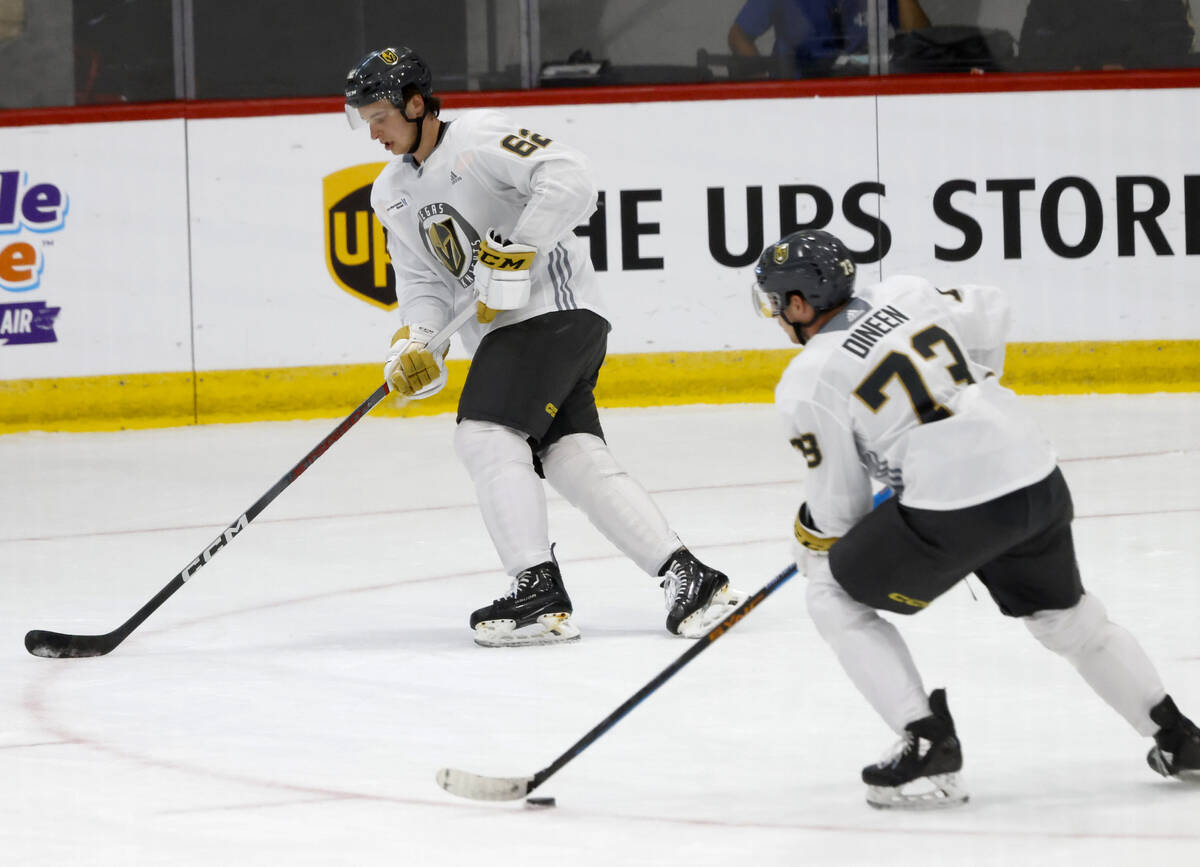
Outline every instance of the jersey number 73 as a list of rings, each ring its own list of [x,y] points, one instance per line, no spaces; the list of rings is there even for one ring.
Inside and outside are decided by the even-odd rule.
[[[913,358],[901,352],[890,351],[853,392],[874,412],[878,413],[889,399],[884,390],[893,378],[897,378],[910,400],[913,410],[922,424],[948,418],[953,413],[947,408],[937,403],[924,381]],[[963,385],[974,383],[966,358],[952,336],[940,326],[933,325],[915,334],[911,341],[912,348],[922,359],[931,360],[936,356],[938,344],[942,344],[953,358],[953,363],[945,367],[955,382]]]

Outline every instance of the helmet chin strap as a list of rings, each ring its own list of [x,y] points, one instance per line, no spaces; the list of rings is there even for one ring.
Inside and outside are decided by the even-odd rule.
[[[427,108],[420,118],[415,119],[410,119],[404,114],[406,120],[417,125],[416,136],[412,145],[408,150],[406,154],[415,154],[421,143],[423,128],[423,122],[428,113]]]
[[[421,116],[415,119],[408,117],[406,111],[406,104],[398,107],[403,118],[408,122],[417,125],[416,135],[413,143],[406,153],[410,155],[414,154],[420,146],[423,132],[423,123],[429,112],[428,105],[423,103],[423,111]]]

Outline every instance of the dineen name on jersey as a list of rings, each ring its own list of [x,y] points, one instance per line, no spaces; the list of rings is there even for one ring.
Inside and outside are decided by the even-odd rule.
[[[865,358],[875,343],[887,333],[908,321],[910,317],[893,306],[889,305],[878,309],[853,328],[848,338],[842,342],[842,347],[859,358]]]

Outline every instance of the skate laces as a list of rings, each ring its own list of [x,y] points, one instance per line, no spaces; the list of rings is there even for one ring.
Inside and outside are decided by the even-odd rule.
[[[508,593],[504,596],[495,600],[493,604],[499,603],[507,599],[515,599],[520,593],[526,589],[535,577],[529,570],[521,573],[513,579]]]
[[[687,567],[677,561],[672,561],[667,570],[663,584],[665,591],[666,606],[668,610],[681,603],[686,602],[689,577]]]
[[[913,747],[917,737],[912,731],[906,730],[902,736],[889,750],[884,753],[876,763],[876,767],[889,767],[896,766]]]

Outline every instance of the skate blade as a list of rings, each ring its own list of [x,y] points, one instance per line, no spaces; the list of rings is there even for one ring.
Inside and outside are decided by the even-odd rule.
[[[733,589],[728,584],[718,591],[705,609],[698,610],[680,623],[679,630],[676,634],[680,637],[694,639],[701,638],[722,621],[748,598],[749,594]]]
[[[898,787],[868,786],[866,801],[872,807],[878,809],[926,810],[936,810],[959,806],[968,802],[969,796],[957,773],[950,773],[922,778]]]
[[[551,613],[540,615],[536,622],[516,629],[514,620],[486,621],[475,626],[475,644],[485,647],[500,647],[531,646],[564,643],[576,640],[580,637],[580,632],[570,620],[570,613]]]

